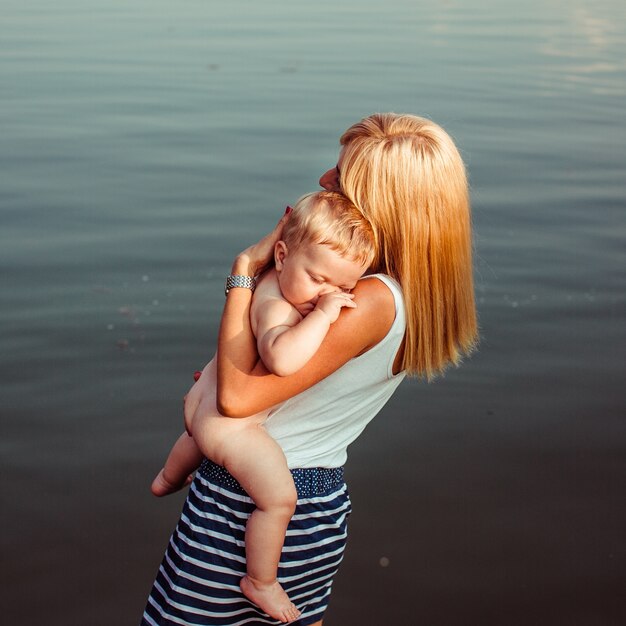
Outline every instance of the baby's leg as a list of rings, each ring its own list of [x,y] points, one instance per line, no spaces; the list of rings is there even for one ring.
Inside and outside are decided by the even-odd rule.
[[[164,496],[179,490],[183,487],[191,482],[191,475],[198,467],[202,460],[203,456],[192,438],[184,432],[179,438],[172,448],[163,468],[157,475],[153,481],[151,487],[152,493],[156,496]]]
[[[297,493],[282,450],[260,425],[251,424],[227,444],[224,457],[226,469],[234,476],[254,501],[256,508],[249,519],[246,528],[246,551],[247,575],[240,581],[243,594],[273,618],[286,622],[294,621],[300,614],[277,580],[277,571],[287,527],[295,509],[297,498]]]

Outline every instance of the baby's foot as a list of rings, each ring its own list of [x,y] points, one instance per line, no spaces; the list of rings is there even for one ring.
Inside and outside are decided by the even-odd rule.
[[[264,584],[249,577],[245,576],[240,583],[241,590],[246,597],[259,607],[271,617],[279,620],[286,624],[295,621],[299,617],[301,613],[291,601],[282,587],[276,580],[269,584]]]
[[[192,475],[188,476],[184,482],[179,484],[174,484],[165,479],[163,468],[156,476],[151,485],[151,491],[153,495],[160,497],[168,495],[177,491],[190,484],[193,479]]]

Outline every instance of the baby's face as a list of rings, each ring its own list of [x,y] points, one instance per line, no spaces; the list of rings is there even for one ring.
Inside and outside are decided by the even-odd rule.
[[[321,295],[337,291],[349,291],[354,288],[358,280],[367,270],[367,266],[342,256],[327,245],[317,244],[302,244],[293,252],[288,250],[284,242],[278,242],[276,256],[276,266],[279,284],[283,297],[288,301],[304,316],[312,311]]]

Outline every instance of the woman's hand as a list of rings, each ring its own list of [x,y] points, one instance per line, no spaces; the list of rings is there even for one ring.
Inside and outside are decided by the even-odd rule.
[[[292,208],[288,206],[284,214],[272,231],[256,243],[248,247],[237,256],[233,264],[231,273],[234,275],[258,276],[273,263],[275,245],[281,238],[283,228],[287,221]]]

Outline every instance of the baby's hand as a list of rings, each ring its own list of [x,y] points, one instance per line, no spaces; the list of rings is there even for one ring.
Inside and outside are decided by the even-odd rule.
[[[320,310],[329,318],[330,323],[334,323],[337,319],[343,307],[356,308],[357,304],[353,301],[354,295],[350,293],[337,291],[339,292],[333,292],[322,295],[318,300],[315,307],[316,310]]]

